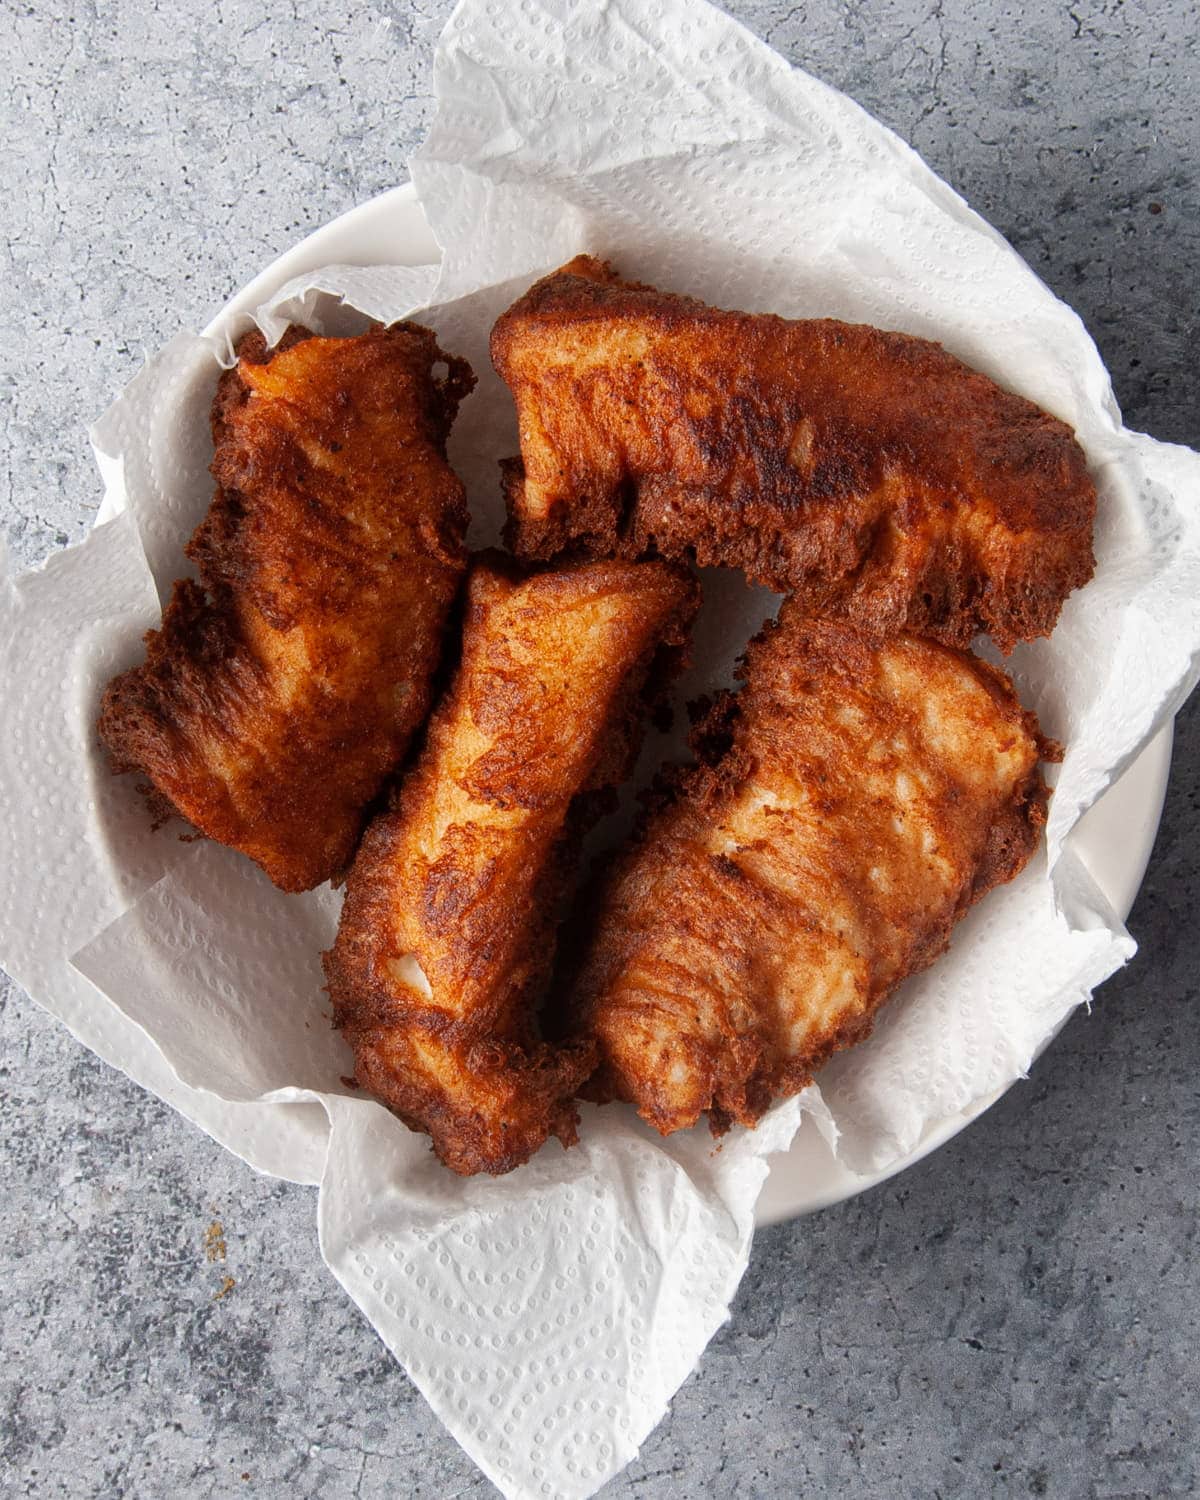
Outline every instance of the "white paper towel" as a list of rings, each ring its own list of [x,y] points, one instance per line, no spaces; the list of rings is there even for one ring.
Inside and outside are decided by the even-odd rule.
[[[747,1257],[755,1201],[769,1153],[786,1148],[806,1107],[855,1169],[877,1168],[912,1148],[925,1126],[1014,1079],[1064,1015],[1133,950],[1069,847],[1074,821],[1181,703],[1194,681],[1200,636],[1200,457],[1123,431],[1104,369],[1080,322],[911,151],[848,100],[788,66],[730,19],[702,4],[585,0],[468,4],[454,12],[436,56],[439,115],[412,171],[444,258],[437,277],[429,269],[332,267],[285,287],[257,319],[274,336],[290,317],[330,331],[353,331],[356,313],[389,319],[434,302],[422,316],[481,376],[452,436],[451,455],[472,496],[474,541],[493,540],[500,515],[495,460],[517,449],[511,404],[486,360],[491,321],[539,273],[583,249],[612,257],[624,273],[733,307],[855,318],[931,337],[1075,426],[1101,493],[1095,581],[1069,602],[1053,641],[1019,649],[1013,660],[1023,695],[1069,748],[1054,796],[1047,853],[964,922],[951,953],[892,1002],[873,1040],[829,1067],[816,1088],[716,1149],[702,1131],[658,1143],[622,1108],[586,1109],[580,1149],[549,1148],[507,1179],[462,1181],[441,1169],[422,1139],[343,1083],[351,1057],[327,1023],[316,955],[336,922],[337,896],[284,897],[231,851],[151,833],[129,781],[108,778],[91,728],[103,682],[132,659],[209,498],[207,411],[217,373],[245,319],[231,320],[212,341],[182,335],[136,379],[95,430],[110,523],[1,593],[0,691],[22,707],[0,765],[0,957],[21,982],[87,1042],[262,1169],[320,1184],[321,1244],[329,1264],[464,1447],[508,1496],[587,1496],[631,1457],[723,1318]],[[714,571],[686,695],[720,682],[771,600]],[[643,775],[666,747],[658,736],[642,757]]]

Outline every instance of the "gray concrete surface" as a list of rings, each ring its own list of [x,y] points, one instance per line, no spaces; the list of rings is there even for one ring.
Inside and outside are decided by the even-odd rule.
[[[1200,1064],[1197,983],[1200,712],[1182,716],[1166,813],[1149,876],[1131,920],[1143,952],[1002,1103],[961,1138],[900,1179],[834,1211],[760,1234],[733,1316],[637,1461],[606,1493],[625,1496],[1172,1496],[1196,1491],[1200,1296],[1195,1211]],[[443,1496],[492,1493],[320,1265],[312,1192],[261,1179],[78,1046],[12,985],[0,989],[0,1260],[0,1493],[43,1496]],[[1,62],[5,260],[0,286],[6,451],[0,518],[17,559],[31,562],[85,531],[99,498],[83,429],[141,359],[179,326],[200,326],[229,293],[304,232],[399,180],[430,115],[430,50],[450,5],[441,0],[348,7],[320,0],[273,9],[251,0],[5,2]],[[1200,262],[1200,23],[1191,0],[780,3],[744,0],[732,8],[783,53],[854,95],[917,146],[1083,315],[1108,360],[1129,423],[1166,438],[1200,444],[1200,368],[1194,354]],[[206,1231],[224,1225],[225,1260],[207,1258]]]

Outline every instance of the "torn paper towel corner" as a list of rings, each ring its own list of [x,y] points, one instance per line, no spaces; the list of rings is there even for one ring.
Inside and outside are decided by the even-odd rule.
[[[757,1195],[773,1153],[786,1150],[806,1113],[853,1170],[876,1171],[911,1151],[927,1128],[1016,1079],[1066,1014],[1132,953],[1132,943],[1072,849],[1075,822],[1176,710],[1194,684],[1200,647],[1200,457],[1123,430],[1105,370],[1081,323],[912,151],[849,100],[792,68],[725,15],[693,0],[648,8],[634,0],[545,0],[535,8],[465,1],[447,24],[434,65],[439,112],[411,170],[443,257],[439,267],[329,266],[286,284],[255,315],[272,338],[292,319],[331,333],[418,312],[481,378],[452,435],[451,456],[472,497],[474,542],[493,540],[500,520],[496,461],[516,449],[512,408],[486,357],[491,321],[535,276],[582,250],[610,257],[625,274],[729,306],[866,321],[931,338],[1073,425],[1100,489],[1096,579],[1069,601],[1054,639],[1019,649],[1012,659],[1021,692],[1049,732],[1067,743],[1043,856],[969,915],[946,958],[904,986],[868,1043],[838,1058],[807,1093],[716,1147],[702,1131],[659,1142],[623,1109],[587,1109],[578,1150],[550,1148],[507,1178],[463,1181],[442,1170],[422,1139],[343,1083],[351,1058],[329,1026],[316,955],[335,929],[337,895],[283,896],[230,850],[153,835],[128,780],[109,777],[92,731],[99,693],[110,674],[133,661],[211,496],[208,402],[248,312],[225,317],[208,338],[181,335],[135,379],[94,430],[108,521],[39,572],[0,583],[0,692],[17,708],[0,759],[0,960],[83,1040],[260,1169],[320,1185],[320,1236],[325,1259],[458,1440],[508,1497],[587,1497],[631,1458],[723,1319],[747,1260]],[[680,690],[690,697],[728,679],[737,651],[775,601],[726,573],[706,574],[705,646]]]

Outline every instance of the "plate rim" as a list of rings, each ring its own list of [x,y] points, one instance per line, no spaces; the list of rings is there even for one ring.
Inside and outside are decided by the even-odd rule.
[[[219,338],[229,324],[265,301],[286,282],[307,271],[333,263],[434,265],[440,253],[411,180],[385,191],[318,227],[277,257],[228,300],[204,330],[205,336]],[[1168,723],[1143,749],[1128,768],[1080,819],[1075,849],[1120,919],[1125,921],[1143,881],[1160,823],[1172,759],[1173,723]],[[852,1173],[835,1157],[811,1119],[805,1116],[789,1151],[769,1158],[769,1172],[755,1212],[756,1228],[789,1221],[851,1199],[901,1174],[962,1132],[1010,1090],[1018,1079],[929,1125],[914,1148],[883,1170],[864,1175]],[[1074,1007],[1038,1050],[1038,1057],[1050,1046],[1072,1014]],[[1120,858],[1112,859],[1113,839],[1121,836]],[[1105,824],[1116,821],[1110,833]]]

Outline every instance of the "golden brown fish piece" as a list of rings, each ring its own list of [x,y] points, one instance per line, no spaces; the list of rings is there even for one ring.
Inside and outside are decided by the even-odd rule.
[[[592,939],[573,992],[574,1031],[597,1041],[601,1055],[595,1097],[626,1099],[663,1134],[692,1125],[707,1110],[715,1134],[732,1122],[754,1124],[774,1099],[798,1092],[831,1054],[867,1036],[878,1007],[905,977],[926,967],[947,947],[953,925],[977,899],[1021,870],[1041,837],[1047,794],[1037,763],[1057,753],[1020,705],[1006,676],[974,657],[906,633],[879,643],[844,622],[816,622],[785,603],[780,621],[750,644],[741,694],[723,696],[694,737],[703,763],[683,773],[676,800],[653,815],[638,844],[618,860],[603,891]]]
[[[492,361],[513,392],[519,417],[521,458],[505,464],[510,546],[523,555],[545,558],[569,549],[589,555],[660,555],[739,567],[755,581],[798,596],[811,613],[849,617],[881,631],[909,628],[964,648],[978,631],[987,631],[1006,652],[1016,641],[1050,634],[1066,596],[1091,577],[1095,494],[1080,447],[1065,424],[967,367],[935,343],[866,326],[725,311],[619,279],[607,264],[584,255],[536,284],[499,319],[492,333]]]
[[[285,891],[307,890],[337,873],[352,857],[366,804],[376,796],[426,715],[446,617],[465,571],[467,510],[462,486],[445,460],[445,443],[459,403],[475,383],[467,363],[443,354],[430,330],[405,322],[352,338],[318,338],[294,329],[272,350],[257,331],[240,340],[237,365],[222,376],[212,412],[217,497],[186,549],[201,580],[177,582],[159,629],[148,633],[146,662],[109,683],[98,726],[117,768],[145,773],[157,796],[201,832],[248,855]]]
[[[461,665],[433,717],[423,753],[402,786],[397,807],[370,824],[349,878],[338,937],[324,964],[336,1020],[355,1052],[357,1080],[413,1127],[430,1133],[438,1156],[458,1173],[503,1173],[524,1162],[553,1134],[568,1146],[576,1140],[575,1092],[595,1063],[592,1043],[552,1046],[540,1037],[537,1010],[553,958],[559,910],[581,833],[604,793],[625,778],[635,756],[647,694],[662,685],[662,670],[679,665],[699,595],[694,581],[670,564],[606,561],[530,575],[497,557],[476,564],[470,578]]]

